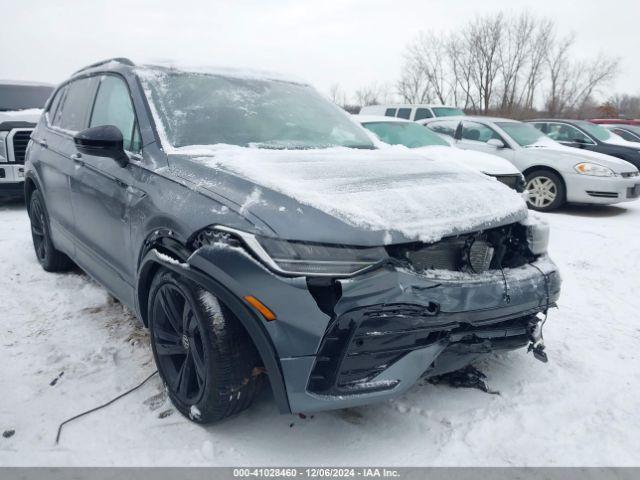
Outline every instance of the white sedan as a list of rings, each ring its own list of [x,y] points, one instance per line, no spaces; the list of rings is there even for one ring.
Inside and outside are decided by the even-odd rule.
[[[511,163],[497,156],[474,152],[466,152],[462,150],[452,151],[452,142],[447,138],[434,133],[415,122],[398,118],[364,115],[354,115],[355,119],[368,130],[374,134],[376,138],[387,144],[394,145],[401,145],[424,152],[428,156],[441,158],[458,163],[495,178],[511,188],[520,192],[524,190],[524,177]]]
[[[461,148],[498,155],[508,160],[524,174],[527,182],[526,188],[529,193],[528,203],[531,208],[542,211],[554,210],[566,202],[598,204],[613,204],[637,199],[640,195],[640,179],[638,169],[628,162],[608,155],[562,146],[529,124],[502,118],[476,117],[465,117],[429,120],[420,122],[435,132],[449,136],[454,139],[455,145]]]

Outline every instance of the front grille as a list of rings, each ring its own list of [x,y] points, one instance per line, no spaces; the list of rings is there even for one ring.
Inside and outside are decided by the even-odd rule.
[[[21,130],[14,133],[13,138],[13,142],[14,162],[18,164],[24,164],[25,158],[26,149],[29,142],[32,131],[30,130],[27,131]]]
[[[593,197],[604,198],[618,198],[618,193],[614,192],[591,191],[587,191],[587,194]]]
[[[522,225],[516,224],[478,233],[446,238],[436,243],[428,244],[418,242],[388,246],[387,251],[391,257],[407,264],[407,266],[418,272],[430,270],[440,270],[459,271],[471,273],[480,273],[490,269],[511,268],[519,267],[534,259],[527,245],[525,229]]]

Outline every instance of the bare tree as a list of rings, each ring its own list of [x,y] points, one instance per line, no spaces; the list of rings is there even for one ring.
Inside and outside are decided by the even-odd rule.
[[[569,57],[570,48],[573,44],[574,37],[570,36],[563,39],[551,48],[547,60],[549,71],[549,87],[545,102],[546,109],[550,115],[557,116],[569,113],[579,115],[593,95],[599,88],[610,81],[616,76],[619,66],[619,59],[611,58],[601,55],[592,60],[572,61]]]
[[[627,118],[640,118],[640,96],[637,95],[619,94],[618,95],[614,95],[609,98],[605,105],[611,108],[615,115],[615,116]]]
[[[388,84],[379,84],[375,82],[355,90],[355,100],[358,105],[364,106],[388,103],[393,103],[394,100],[392,90]]]
[[[403,102],[413,104],[430,103],[433,98],[429,83],[420,65],[410,60],[407,60],[401,74],[396,86],[397,91]]]
[[[342,89],[339,83],[335,83],[330,86],[329,91],[329,97],[332,102],[342,107],[344,107],[347,103],[346,95]]]
[[[471,50],[472,58],[471,80],[476,90],[480,106],[483,112],[488,112],[492,106],[491,102],[496,86],[496,79],[500,68],[499,57],[499,51],[505,30],[504,16],[500,13],[494,16],[477,17],[462,31],[467,45]]]
[[[447,34],[422,33],[407,45],[403,67],[396,89],[405,102],[420,103],[435,101],[446,103],[452,102],[466,110],[482,113],[496,112],[515,117],[532,115],[537,105],[544,103],[550,114],[557,115],[569,112],[577,115],[589,105],[590,109],[594,95],[617,74],[619,60],[602,55],[592,59],[577,61],[572,58],[573,34],[560,39],[556,33],[556,25],[551,19],[538,17],[527,11],[515,16],[507,16],[501,13],[477,17],[455,32]]]

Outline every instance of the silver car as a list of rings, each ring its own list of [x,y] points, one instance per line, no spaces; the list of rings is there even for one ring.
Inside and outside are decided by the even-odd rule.
[[[466,116],[453,118],[428,120],[419,122],[438,133],[451,136],[459,148],[479,151],[498,155],[512,162],[525,176],[529,207],[541,211],[552,211],[565,203],[611,204],[634,200],[640,196],[640,176],[637,168],[626,161],[607,155],[566,147],[551,139],[529,124],[508,119]]]

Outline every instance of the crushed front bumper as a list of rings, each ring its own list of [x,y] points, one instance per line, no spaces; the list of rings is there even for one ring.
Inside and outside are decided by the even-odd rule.
[[[482,355],[497,350],[520,348],[528,344],[538,321],[537,314],[554,305],[559,295],[561,281],[555,265],[545,256],[534,263],[518,268],[476,275],[446,272],[441,275],[422,275],[390,266],[322,287],[312,286],[304,277],[288,278],[275,275],[239,249],[202,247],[189,260],[189,264],[215,277],[238,297],[255,296],[277,315],[277,320],[263,323],[278,354],[291,412],[305,412],[350,407],[388,398],[407,391],[420,377],[439,374],[461,368]]]
[[[7,197],[17,197],[23,195],[24,183],[24,165],[11,164],[7,163],[0,163],[0,198]]]

